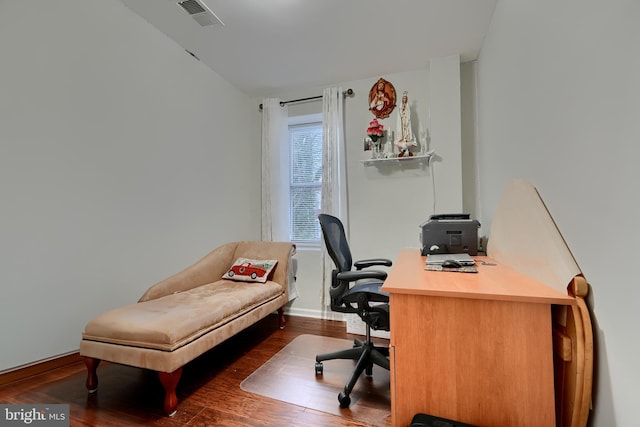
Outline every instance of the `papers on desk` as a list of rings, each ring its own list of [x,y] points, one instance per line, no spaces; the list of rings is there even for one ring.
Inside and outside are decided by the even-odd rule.
[[[424,269],[428,271],[439,271],[450,272],[473,273],[477,273],[478,271],[476,266],[472,266],[450,267],[443,267],[442,265],[434,264],[426,264]]]
[[[462,265],[467,266],[471,266],[475,265],[475,260],[467,253],[455,253],[453,254],[431,254],[427,255],[426,262],[427,265],[440,265],[444,262],[448,260],[452,260]]]

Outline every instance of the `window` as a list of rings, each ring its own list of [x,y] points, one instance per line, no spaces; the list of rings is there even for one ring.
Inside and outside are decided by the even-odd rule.
[[[320,115],[313,115],[304,117],[292,118],[289,123],[290,173],[290,240],[299,243],[313,245],[319,245],[321,232],[317,216],[320,210],[322,178],[322,140],[323,128]]]

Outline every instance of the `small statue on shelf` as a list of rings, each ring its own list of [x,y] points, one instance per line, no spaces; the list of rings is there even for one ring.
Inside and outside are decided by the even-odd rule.
[[[411,111],[408,102],[408,92],[404,90],[400,108],[398,111],[398,129],[397,133],[400,137],[395,141],[395,145],[398,147],[399,151],[398,157],[406,157],[413,156],[413,154],[410,150],[411,147],[417,146],[417,143],[413,135],[411,127]]]

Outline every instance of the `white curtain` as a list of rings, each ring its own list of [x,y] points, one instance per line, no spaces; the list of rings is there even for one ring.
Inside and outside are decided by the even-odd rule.
[[[346,163],[346,153],[343,118],[343,99],[342,88],[337,87],[323,89],[323,168],[321,202],[321,211],[339,218],[343,223],[347,237],[349,234],[349,228],[347,198]],[[322,304],[325,308],[330,304],[329,291],[331,280],[331,273],[334,268],[333,262],[324,248],[323,253],[323,281]]]
[[[289,221],[288,206],[288,194],[283,194],[283,189],[289,187],[288,180],[288,108],[280,105],[281,100],[274,98],[263,99],[262,126],[262,184],[261,237],[263,241],[277,241],[288,240],[288,225]]]
[[[280,105],[281,99],[269,98],[263,100],[262,131],[262,180],[261,237],[263,241],[289,241],[289,196],[288,192],[289,184],[289,165],[288,161],[289,153],[288,108]],[[296,262],[292,259],[288,288],[289,301],[295,299],[298,295],[294,277]]]

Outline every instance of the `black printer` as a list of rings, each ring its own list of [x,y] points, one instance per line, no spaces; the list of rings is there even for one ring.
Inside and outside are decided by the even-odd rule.
[[[420,225],[420,239],[422,246],[421,254],[425,256],[429,254],[464,253],[471,255],[476,255],[478,248],[478,230],[480,223],[476,220],[471,219],[469,214],[437,214],[430,216],[429,220]]]

